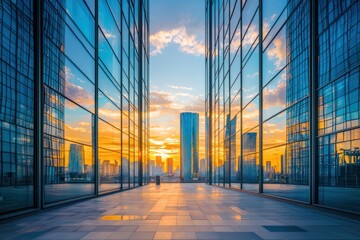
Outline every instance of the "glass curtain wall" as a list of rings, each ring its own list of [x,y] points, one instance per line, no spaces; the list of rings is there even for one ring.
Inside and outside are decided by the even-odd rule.
[[[318,87],[317,93],[319,105],[318,114],[318,143],[319,149],[318,153],[319,175],[319,204],[353,211],[360,212],[359,198],[360,194],[360,81],[360,1],[325,1],[319,1],[318,12],[319,52],[318,75],[317,83]]]
[[[95,87],[95,19],[86,3],[82,1],[53,1],[45,0],[44,5],[43,36],[43,84],[44,93],[43,122],[43,162],[44,196],[45,204],[53,203],[61,200],[95,194],[94,159],[94,151]]]
[[[0,2],[0,62],[0,214],[34,207],[34,127],[35,123],[34,108],[34,87],[35,83],[34,74],[34,6],[32,1],[18,1],[4,0]]]
[[[98,0],[95,7],[95,2],[81,1],[57,0],[59,1],[45,1],[44,36],[45,45],[44,56],[44,75],[45,101],[49,106],[44,109],[44,143],[45,173],[45,204],[77,197],[95,195],[95,178],[98,185],[98,192],[101,193],[138,186],[139,166],[139,154],[142,150],[138,135],[143,126],[142,118],[138,118],[141,106],[138,96],[142,97],[143,89],[139,87],[139,72],[138,65],[142,60],[139,56],[139,24],[139,18],[140,6],[144,8],[141,1],[118,1]],[[97,178],[95,176],[95,165],[98,169]],[[95,21],[98,13],[98,25]]]
[[[140,0],[111,0],[83,1],[61,0],[11,1],[5,0],[0,3],[0,20],[1,36],[0,67],[1,71],[0,92],[0,202],[0,214],[36,207],[40,208],[46,205],[83,197],[87,197],[146,184],[149,128],[149,76],[148,72],[149,54],[148,1]],[[41,117],[35,116],[36,110],[38,105]],[[41,138],[41,142],[35,144],[37,134]],[[41,69],[38,77],[33,69]],[[39,184],[34,185],[34,179],[40,179]],[[34,194],[34,189],[39,189],[38,194]],[[36,153],[35,149],[41,149],[41,153]]]
[[[99,15],[98,38],[98,71],[99,75],[98,102],[98,154],[99,176],[99,191],[103,192],[121,188],[121,180],[120,176],[121,170],[121,75],[120,71],[121,67],[121,20],[120,22],[121,11],[120,2],[114,1],[98,0]]]
[[[287,197],[302,201],[309,202],[309,173],[310,169],[309,152],[309,118],[310,114],[309,105],[309,76],[310,26],[310,1],[278,1],[276,7],[268,0],[263,0],[263,50],[262,55],[263,129],[263,156],[262,163],[263,171],[264,193]]]
[[[360,126],[359,104],[360,60],[359,20],[360,5],[359,1],[318,1],[284,0],[275,1],[267,0],[206,0],[206,117],[209,123],[206,134],[209,138],[207,145],[208,176],[209,183],[282,197],[290,199],[353,211],[360,212],[358,205],[353,203],[359,201],[360,154],[359,150]],[[314,184],[310,186],[310,179],[315,179]],[[309,107],[314,103],[315,109]]]

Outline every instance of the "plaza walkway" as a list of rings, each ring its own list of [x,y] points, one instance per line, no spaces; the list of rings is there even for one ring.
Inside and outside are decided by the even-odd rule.
[[[65,206],[43,211],[37,214],[0,224],[0,239],[112,239],[223,239],[250,240],[269,239],[360,239],[360,221],[348,218],[326,211],[286,202],[201,184],[162,184],[158,186],[152,184],[147,186],[124,192],[118,193]]]

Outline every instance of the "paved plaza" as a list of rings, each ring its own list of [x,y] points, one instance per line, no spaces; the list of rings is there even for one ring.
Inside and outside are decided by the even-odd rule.
[[[281,239],[360,239],[360,221],[342,216],[325,210],[258,196],[251,194],[215,187],[203,184],[180,184],[174,183],[157,186],[153,184],[139,188],[77,203],[46,210],[26,217],[0,223],[0,239],[113,239],[219,239],[223,240],[232,239],[236,240]]]

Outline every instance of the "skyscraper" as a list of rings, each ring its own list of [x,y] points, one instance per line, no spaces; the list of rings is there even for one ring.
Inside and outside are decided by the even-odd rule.
[[[317,1],[287,0],[278,1],[264,0],[230,1],[206,0],[206,86],[206,112],[207,159],[209,166],[209,183],[234,187],[256,192],[339,209],[360,212],[360,206],[352,203],[360,200],[360,185],[357,180],[360,173],[360,168],[351,160],[358,152],[360,140],[360,40],[360,1],[321,0]],[[229,121],[236,120],[234,127],[229,127]],[[232,174],[239,174],[239,178],[234,178]]]
[[[108,192],[134,187],[147,183],[146,164],[148,156],[149,96],[149,14],[149,0],[122,1],[116,0],[100,0],[94,1],[74,0],[1,0],[0,5],[0,136],[0,189],[2,200],[0,204],[0,214],[13,213],[22,210],[37,209],[82,197],[95,196]],[[96,176],[111,174],[111,178],[98,178],[100,182],[95,182]]]
[[[198,177],[199,159],[198,161],[199,147],[199,115],[200,114],[196,113],[185,112],[180,114],[180,163],[181,181],[192,181],[193,179]]]
[[[204,178],[206,178],[207,168],[207,164],[206,159],[202,159],[200,160],[199,173],[199,177]]]
[[[163,163],[162,162],[162,158],[163,157],[159,156],[154,157],[156,158],[156,166],[158,167],[162,167]]]
[[[68,168],[68,172],[74,174],[79,174],[84,173],[85,161],[85,155],[84,148],[82,145],[74,144],[70,144],[69,159]]]
[[[173,174],[173,169],[174,171],[173,166],[173,158],[167,158],[166,161],[167,173],[169,174]]]
[[[148,173],[150,177],[153,176],[154,176],[154,169],[156,165],[155,164],[155,160],[150,160],[148,164]]]

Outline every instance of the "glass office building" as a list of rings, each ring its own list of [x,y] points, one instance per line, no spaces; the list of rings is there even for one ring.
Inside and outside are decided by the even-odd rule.
[[[324,0],[318,1],[284,0],[206,0],[206,120],[208,179],[209,183],[303,202],[353,212],[360,213],[360,162],[360,1]]]
[[[194,180],[199,178],[199,113],[184,112],[180,114],[180,178],[181,182],[190,182]]]
[[[143,185],[148,182],[147,168],[149,127],[149,14],[149,0],[77,0],[36,0],[32,1],[20,0],[15,1],[3,0],[0,4],[0,133],[0,214],[15,214],[28,210],[37,209],[68,201],[97,196],[106,193]]]

